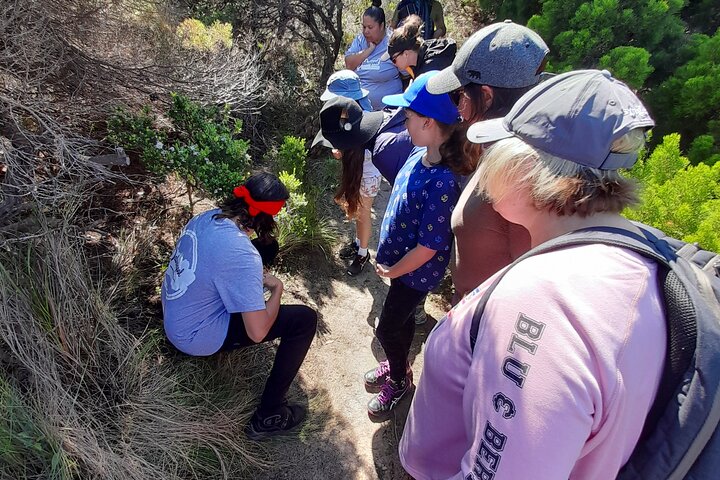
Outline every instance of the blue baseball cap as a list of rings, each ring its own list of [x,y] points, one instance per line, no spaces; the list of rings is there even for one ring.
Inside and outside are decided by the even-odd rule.
[[[337,96],[341,96],[355,100],[360,100],[369,96],[369,91],[361,87],[360,79],[354,71],[350,70],[341,70],[332,74],[327,81],[327,87],[319,99],[324,102],[329,100]]]
[[[408,108],[424,116],[429,117],[446,124],[453,124],[459,122],[459,112],[447,93],[436,95],[429,93],[426,87],[428,80],[439,73],[438,71],[431,71],[418,76],[403,94],[384,96],[382,99],[383,103],[389,106]]]

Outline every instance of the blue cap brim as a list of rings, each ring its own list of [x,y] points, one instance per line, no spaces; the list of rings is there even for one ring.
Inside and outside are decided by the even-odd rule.
[[[410,103],[406,98],[405,100],[404,94],[395,94],[393,95],[387,95],[382,98],[382,102],[386,105],[394,107],[405,107],[403,108],[409,107]]]

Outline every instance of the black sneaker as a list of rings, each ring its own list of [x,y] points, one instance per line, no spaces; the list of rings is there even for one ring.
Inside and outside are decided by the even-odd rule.
[[[372,416],[380,416],[388,413],[395,408],[398,403],[412,387],[412,381],[407,375],[402,382],[398,383],[390,379],[382,385],[380,391],[368,404],[368,413]]]
[[[280,408],[276,413],[261,417],[256,410],[245,429],[246,436],[252,440],[259,440],[291,430],[300,424],[305,419],[306,413],[305,409],[298,405],[287,405]]]
[[[339,257],[343,259],[348,259],[352,258],[356,256],[359,249],[359,246],[354,242],[356,241],[351,241],[350,243],[342,247],[339,252]]]
[[[365,373],[364,380],[366,391],[374,393],[379,392],[381,388],[390,378],[390,372],[389,363],[386,359],[379,363],[377,367]],[[406,373],[407,377],[412,381],[413,373],[409,364],[408,363]]]
[[[370,257],[369,251],[365,256],[356,255],[353,261],[347,270],[347,275],[354,276],[360,273],[364,267],[365,264],[369,261]]]

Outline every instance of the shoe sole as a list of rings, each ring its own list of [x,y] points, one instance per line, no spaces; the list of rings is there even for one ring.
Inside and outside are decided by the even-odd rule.
[[[302,422],[289,429],[266,432],[261,431],[259,432],[253,429],[249,430],[245,430],[245,434],[248,439],[255,441],[259,441],[267,439],[275,436],[287,434],[292,433],[296,430],[301,426],[303,422]]]

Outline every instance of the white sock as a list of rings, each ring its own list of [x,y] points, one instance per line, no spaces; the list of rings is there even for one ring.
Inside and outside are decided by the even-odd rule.
[[[358,255],[362,257],[364,257],[366,256],[368,252],[368,248],[365,248],[359,247],[357,256]]]

